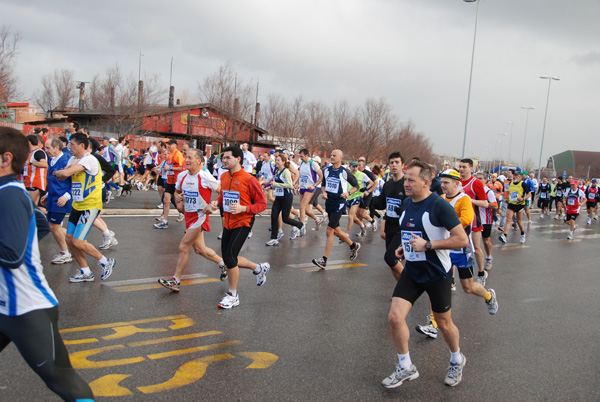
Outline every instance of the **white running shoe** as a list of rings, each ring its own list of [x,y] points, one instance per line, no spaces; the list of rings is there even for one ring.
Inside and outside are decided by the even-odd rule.
[[[249,239],[253,236],[253,232],[251,231],[250,231],[247,237],[247,239]]]
[[[221,240],[223,235],[223,231],[221,231],[217,237],[218,240]]]
[[[224,297],[218,305],[218,307],[222,308],[223,309],[230,309],[234,307],[239,306],[239,296],[233,296],[229,293],[226,293],[225,297]]]
[[[261,267],[261,271],[257,274],[257,286],[262,286],[265,284],[266,280],[266,276],[270,269],[270,263],[266,262],[258,265]]]
[[[69,253],[65,254],[59,253],[58,255],[54,256],[52,260],[51,259],[51,264],[61,265],[62,264],[71,263],[73,260],[72,255]]]
[[[291,236],[290,237],[292,240],[297,238],[300,233],[300,230],[298,229],[299,228],[293,227]]]
[[[266,246],[277,246],[279,245],[279,241],[276,239],[272,239],[266,242]]]

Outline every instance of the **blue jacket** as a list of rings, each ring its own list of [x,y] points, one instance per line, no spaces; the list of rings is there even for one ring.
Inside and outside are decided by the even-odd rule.
[[[71,194],[71,177],[69,177],[64,180],[59,180],[53,176],[53,172],[63,169],[67,166],[70,157],[63,153],[53,166],[49,161],[49,166],[47,170],[47,191],[48,195],[46,207],[49,212],[64,213],[68,213],[71,211],[72,203],[72,198],[62,207],[58,207],[56,204],[59,198],[67,192]]]

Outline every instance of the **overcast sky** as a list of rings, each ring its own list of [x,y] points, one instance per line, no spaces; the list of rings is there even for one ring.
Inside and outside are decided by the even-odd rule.
[[[76,79],[86,81],[118,62],[124,72],[137,74],[140,48],[143,54],[142,70],[149,74],[158,73],[167,89],[172,55],[174,59],[173,82],[178,98],[186,87],[197,98],[197,83],[229,61],[244,82],[260,80],[259,101],[266,103],[268,93],[279,93],[289,100],[301,95],[307,100],[319,100],[328,104],[344,99],[357,107],[369,97],[385,97],[402,122],[410,121],[433,142],[435,152],[460,156],[462,151],[470,65],[477,4],[454,0],[248,0],[125,1],[3,0],[0,24],[8,24],[22,34],[18,68],[22,91],[29,96],[39,87],[41,77],[57,68],[73,69]],[[510,158],[520,161],[524,138],[526,112],[520,106],[531,106],[525,148],[525,159],[530,158],[538,165],[548,84],[540,75],[561,77],[561,81],[552,81],[543,158],[568,149],[597,150],[600,115],[600,0],[480,0],[466,151],[466,156],[501,156],[507,159],[511,141]],[[497,134],[510,132],[512,121],[512,139]]]

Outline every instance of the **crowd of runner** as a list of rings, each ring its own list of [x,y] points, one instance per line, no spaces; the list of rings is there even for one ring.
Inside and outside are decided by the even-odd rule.
[[[0,210],[9,229],[0,233],[0,351],[21,332],[46,324],[56,327],[57,302],[43,275],[36,238],[51,232],[60,251],[49,263],[79,265],[69,281],[75,283],[96,281],[87,259],[95,260],[102,280],[110,278],[118,261],[101,253],[119,244],[115,235],[100,216],[105,203],[135,191],[156,191],[161,214],[152,225],[157,230],[169,229],[170,209],[178,210],[177,222],[185,221],[186,231],[179,245],[179,256],[172,276],[159,279],[161,286],[178,293],[191,250],[218,265],[220,280],[228,280],[228,289],[217,307],[227,309],[239,306],[239,268],[252,269],[258,286],[265,285],[270,268],[269,262],[255,263],[238,254],[247,239],[251,238],[255,216],[263,214],[271,203],[270,237],[264,246],[276,248],[290,225],[289,239],[294,240],[309,235],[308,224],[317,232],[327,221],[324,251],[311,260],[320,269],[325,270],[336,238],[349,247],[348,260],[355,260],[361,248],[360,238],[379,235],[387,248],[381,261],[388,265],[396,283],[389,314],[389,324],[398,359],[395,371],[381,383],[391,389],[420,376],[408,352],[409,331],[405,319],[417,297],[427,291],[431,304],[431,315],[415,330],[433,339],[441,331],[452,355],[444,383],[453,387],[460,382],[466,359],[459,347],[459,333],[451,318],[451,293],[456,290],[456,275],[465,293],[481,297],[490,315],[498,313],[497,292],[485,286],[493,262],[492,245],[494,226],[500,242],[507,243],[512,228],[519,231],[519,243],[526,243],[526,227],[532,224],[531,208],[537,204],[541,218],[563,219],[569,227],[568,240],[574,236],[581,207],[586,206],[588,226],[596,220],[599,195],[596,179],[583,183],[570,177],[536,180],[533,173],[510,170],[499,175],[475,171],[472,159],[462,159],[455,170],[448,165],[441,171],[417,159],[405,161],[400,152],[392,152],[383,165],[372,164],[363,157],[344,163],[343,150],[332,150],[328,162],[304,149],[295,154],[286,150],[274,150],[255,156],[246,144],[226,147],[208,157],[190,144],[171,139],[156,141],[144,151],[130,150],[127,140],[111,138],[94,139],[74,121],[67,135],[45,138],[43,132],[26,136],[13,129],[0,128],[0,154],[2,158]],[[58,395],[82,395],[91,400],[91,392],[72,369],[63,352],[52,359],[56,372],[37,372]],[[205,233],[210,232],[210,215],[218,211],[221,219],[220,250],[216,251],[205,245]],[[103,233],[103,243],[97,247],[85,240],[94,226]],[[43,349],[35,356],[23,354],[31,365],[48,354]],[[6,211],[21,210],[23,217],[15,218]],[[17,292],[29,292],[37,296],[19,298]],[[53,342],[64,350],[59,334]],[[294,208],[294,197],[299,197],[299,209]],[[32,250],[24,258],[22,250]]]

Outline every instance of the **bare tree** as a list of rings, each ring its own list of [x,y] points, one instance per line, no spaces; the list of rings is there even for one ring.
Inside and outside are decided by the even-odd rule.
[[[143,128],[144,117],[157,108],[157,104],[167,92],[159,85],[159,75],[143,76],[143,95],[140,101],[137,78],[132,74],[124,76],[119,65],[115,65],[106,69],[103,75],[95,75],[90,86],[90,101],[93,109],[101,111],[105,117],[100,122],[106,130],[119,134],[132,134],[143,135],[148,134]]]
[[[382,98],[378,99],[370,98],[366,100],[364,107],[359,110],[358,115],[360,122],[361,129],[358,147],[354,147],[353,151],[356,153],[351,156],[356,159],[360,156],[365,156],[366,160],[370,161],[383,156],[382,153],[382,146],[386,140],[389,140],[390,136],[397,126],[397,117],[391,114],[392,107]]]
[[[360,139],[360,124],[358,120],[356,111],[352,110],[347,102],[343,100],[334,104],[330,122],[327,126],[325,135],[329,140],[329,144],[324,149],[329,153],[334,149],[341,149],[347,154],[353,153],[352,149]]]
[[[200,102],[212,104],[228,115],[212,127],[224,143],[229,143],[230,140],[236,141],[238,125],[240,119],[250,120],[254,110],[254,84],[244,84],[237,76],[230,62],[219,68],[218,72],[209,77],[205,78],[203,82],[198,84]]]
[[[44,75],[41,80],[42,88],[34,93],[34,100],[37,105],[45,111],[51,110],[57,108],[61,108],[74,107],[77,100],[77,92],[76,83],[74,77],[74,71],[67,69],[55,69],[52,74]]]
[[[187,88],[183,90],[181,94],[178,98],[180,102],[181,105],[189,105],[193,103],[193,97],[189,89],[187,89]]]
[[[21,36],[19,32],[14,32],[7,26],[3,25],[0,29],[0,102],[6,102],[20,96],[18,89],[18,78],[15,69],[15,59],[18,53]]]

